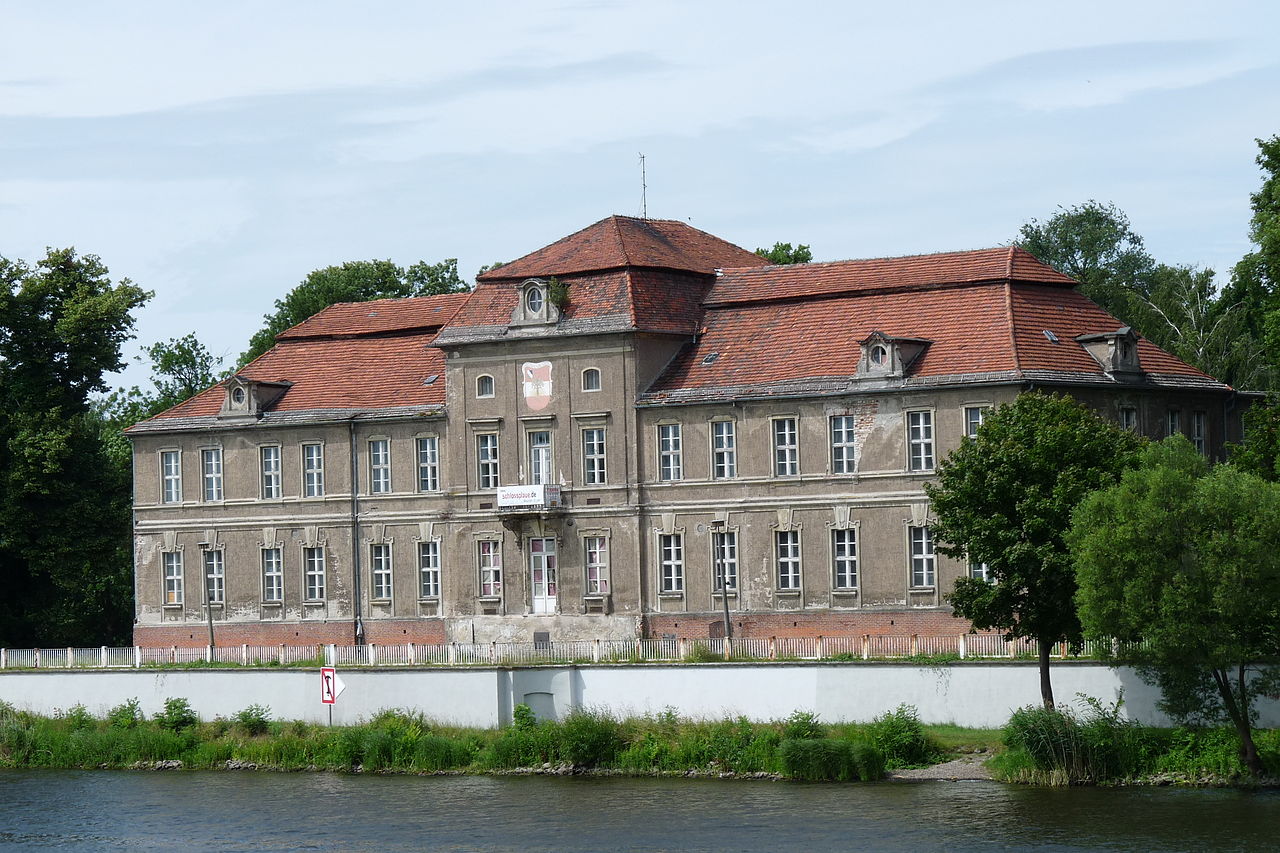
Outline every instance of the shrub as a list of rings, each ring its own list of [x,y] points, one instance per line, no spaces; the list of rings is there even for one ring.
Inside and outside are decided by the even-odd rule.
[[[68,709],[65,713],[60,715],[65,722],[68,728],[72,731],[78,731],[91,728],[95,725],[95,720],[89,713],[83,704],[77,704]]]
[[[165,699],[164,709],[154,717],[160,727],[172,731],[176,731],[194,726],[199,722],[199,718],[191,707],[187,699],[180,697]]]
[[[1004,743],[1012,750],[1023,750],[1037,769],[1050,775],[1053,781],[1065,783],[1117,780],[1149,772],[1161,761],[1160,755],[1170,744],[1169,736],[1157,730],[1119,717],[1120,701],[1108,707],[1086,697],[1086,711],[1081,716],[1066,709],[1024,708],[1014,712],[1004,729]]]
[[[796,710],[782,723],[782,734],[784,738],[793,739],[806,739],[823,738],[826,734],[826,727],[820,723],[816,714],[806,711]]]
[[[724,657],[722,653],[717,653],[704,643],[692,643],[687,648],[683,659],[687,662],[696,663],[705,663],[724,662]]]
[[[258,736],[265,735],[270,727],[270,709],[262,705],[252,704],[236,714],[234,720],[236,727],[247,736]]]
[[[866,728],[866,734],[872,744],[881,751],[889,767],[904,767],[931,763],[941,752],[940,747],[927,735],[919,719],[917,709],[913,706],[902,704],[892,711],[876,717]]]
[[[830,738],[789,738],[781,741],[779,752],[784,772],[790,778],[805,781],[855,781],[863,778],[861,768],[854,755],[854,745],[847,741]],[[864,752],[862,756],[863,763],[874,771],[874,757]]]
[[[863,741],[850,742],[850,754],[857,772],[858,778],[862,781],[875,781],[884,777],[886,770],[886,758],[882,751],[871,743]]]
[[[619,723],[601,711],[577,709],[567,716],[559,728],[561,757],[575,766],[592,767],[611,764],[623,747]]]
[[[108,725],[114,728],[127,730],[136,728],[144,719],[138,699],[134,697],[109,710],[107,717]]]
[[[416,741],[412,765],[417,769],[429,771],[438,771],[466,767],[473,759],[474,751],[468,743],[439,735],[427,733]]]

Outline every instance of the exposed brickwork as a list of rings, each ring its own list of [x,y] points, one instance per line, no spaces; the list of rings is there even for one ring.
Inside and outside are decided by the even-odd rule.
[[[330,644],[348,645],[354,643],[353,624],[347,620],[319,623],[252,623],[214,624],[215,640],[219,645],[246,645],[256,646]],[[444,622],[438,619],[366,621],[366,641],[381,644],[406,643],[444,644],[447,640]],[[138,646],[154,648],[173,647],[204,647],[208,640],[207,626],[199,623],[189,623],[181,626],[135,626],[133,643]]]
[[[735,636],[757,638],[859,637],[863,635],[895,635],[948,636],[966,633],[971,629],[971,622],[956,617],[946,610],[897,610],[893,611],[823,611],[788,613],[730,613]],[[686,639],[706,639],[720,626],[722,616],[716,612],[682,614],[651,614],[645,617],[643,629],[646,637],[659,638],[669,635]]]

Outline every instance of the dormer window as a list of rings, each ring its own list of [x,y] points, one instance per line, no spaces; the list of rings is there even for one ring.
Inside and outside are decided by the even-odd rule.
[[[872,364],[878,367],[884,367],[889,361],[889,351],[884,345],[876,344],[869,349],[869,359]]]
[[[1126,374],[1135,375],[1142,373],[1138,348],[1138,335],[1129,327],[1123,327],[1113,332],[1081,335],[1074,338],[1098,363],[1103,371],[1114,376],[1118,374],[1122,376]]]
[[[541,314],[545,304],[545,295],[541,286],[535,285],[527,288],[525,294],[525,304],[527,313],[531,316],[535,316]]]
[[[238,406],[243,406],[246,401],[247,394],[244,388],[240,386],[232,388],[231,394],[232,404]]]
[[[291,387],[290,382],[267,382],[249,379],[238,375],[227,380],[224,386],[226,396],[218,415],[219,419],[256,419],[261,417],[266,409]]]
[[[892,336],[876,331],[860,342],[861,352],[856,378],[880,378],[901,377],[921,355],[931,342],[927,340]]]
[[[555,300],[553,289],[556,279],[531,278],[523,282],[519,288],[519,298],[512,313],[510,326],[515,327],[556,324],[560,319],[560,310]]]

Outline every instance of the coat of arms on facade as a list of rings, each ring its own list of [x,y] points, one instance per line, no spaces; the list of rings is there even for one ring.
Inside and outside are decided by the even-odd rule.
[[[551,361],[532,363],[522,363],[521,368],[523,395],[530,409],[537,411],[545,409],[550,402],[552,391],[552,381],[551,377],[552,365]]]

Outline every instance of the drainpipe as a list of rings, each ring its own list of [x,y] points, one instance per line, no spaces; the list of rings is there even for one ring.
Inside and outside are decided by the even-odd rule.
[[[363,603],[361,577],[361,566],[359,541],[358,456],[355,438],[355,419],[357,415],[352,415],[348,420],[351,479],[350,533],[351,541],[351,562],[353,569],[354,612],[353,632],[355,645],[364,645],[365,641],[362,617]]]

